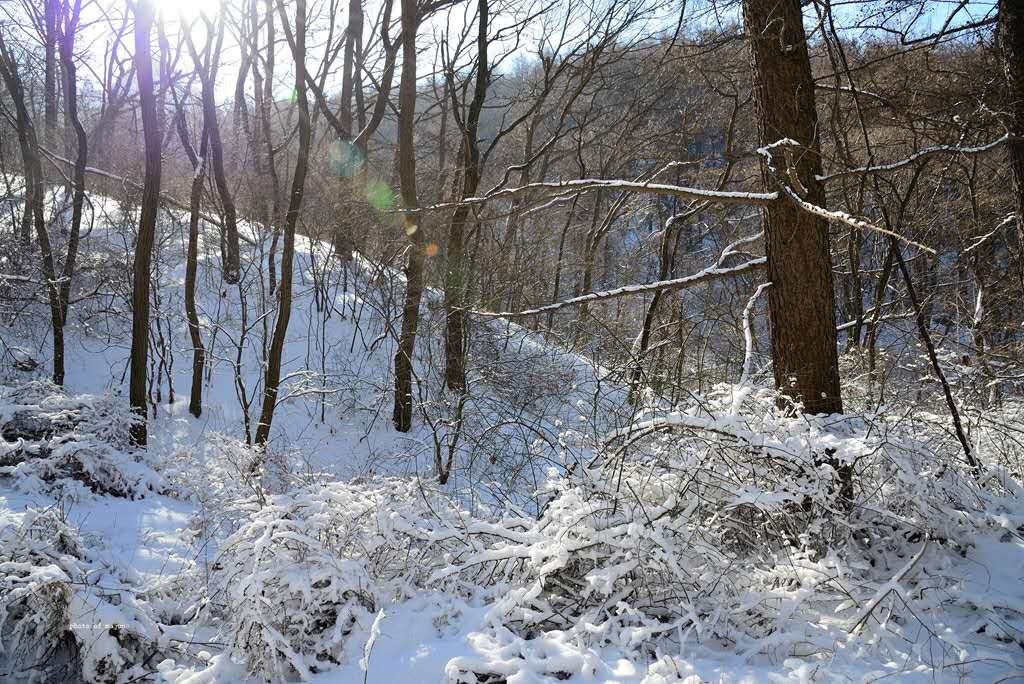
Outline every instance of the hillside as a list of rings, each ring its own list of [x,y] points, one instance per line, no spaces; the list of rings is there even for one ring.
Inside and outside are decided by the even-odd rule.
[[[635,407],[609,372],[519,326],[500,320],[476,322],[470,391],[459,419],[432,360],[441,352],[436,293],[428,293],[416,369],[422,412],[410,434],[394,433],[387,416],[394,320],[403,280],[358,255],[341,261],[328,243],[299,239],[294,313],[285,354],[286,389],[262,465],[245,441],[243,397],[257,397],[267,314],[259,302],[265,237],[246,227],[245,262],[253,265],[236,287],[223,284],[215,247],[203,242],[198,306],[210,359],[200,419],[187,413],[191,357],[184,314],[181,216],[165,215],[154,277],[153,400],[150,443],[143,451],[130,446],[127,428],[133,419],[124,397],[125,344],[124,283],[108,278],[120,244],[131,241],[133,218],[107,199],[91,198],[99,219],[83,241],[82,293],[92,293],[69,327],[66,391],[46,382],[46,326],[27,314],[5,332],[5,383],[0,393],[0,561],[4,568],[1,672],[11,681],[83,677],[90,681],[227,682],[301,677],[318,682],[470,681],[856,681],[896,677],[901,681],[1002,681],[1024,670],[1023,507],[1005,443],[979,435],[979,453],[988,467],[982,487],[958,461],[942,417],[866,415],[834,419],[785,417],[774,408],[773,392],[745,381],[672,408],[654,397]],[[849,514],[835,479],[843,463],[856,463],[861,479]],[[454,461],[449,483],[438,486],[434,453]],[[1020,426],[1010,407],[991,419]],[[34,371],[16,369],[13,358],[38,362]]]

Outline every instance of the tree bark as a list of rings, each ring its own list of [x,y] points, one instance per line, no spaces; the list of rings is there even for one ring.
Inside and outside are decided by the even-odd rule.
[[[408,259],[404,271],[406,286],[400,335],[394,359],[395,391],[393,413],[393,424],[398,432],[409,432],[412,422],[412,366],[419,321],[419,311],[423,288],[423,270],[425,241],[423,227],[418,224],[419,218],[412,213],[418,206],[415,170],[414,131],[416,96],[416,32],[418,27],[417,0],[401,0],[402,49],[403,53],[399,93],[398,167],[403,205],[407,212],[403,218],[403,228],[410,242]]]
[[[764,208],[765,241],[768,267],[771,340],[776,384],[783,394],[800,403],[808,413],[842,413],[838,367],[834,291],[827,222],[784,200],[769,204]],[[787,180],[776,178],[766,161],[762,160],[762,176],[767,187],[783,181],[812,203],[824,206],[824,189],[816,177],[822,173],[813,83],[799,0],[743,0],[744,27],[751,49],[758,130],[762,145],[768,145],[789,137],[801,146],[786,163],[791,167],[779,170]],[[775,167],[782,167],[781,153],[776,152]]]
[[[454,391],[463,391],[465,387],[465,349],[466,333],[465,326],[466,272],[464,238],[466,222],[471,208],[462,204],[453,211],[447,238],[445,292],[446,327],[445,332],[445,381],[448,388]],[[453,112],[462,129],[463,168],[461,198],[474,196],[479,185],[481,172],[481,161],[478,138],[480,116],[486,99],[490,73],[488,58],[488,0],[478,0],[478,56],[473,98],[470,103],[465,122],[460,121],[456,89],[452,83],[448,89],[453,98]]]
[[[1018,250],[1020,277],[1024,280],[1024,5],[1018,0],[1000,0],[998,8],[998,38],[1006,86],[1008,118],[1008,131],[1012,137],[1006,144],[1014,181],[1014,197],[1016,206]]]
[[[133,265],[132,308],[132,327],[129,398],[132,409],[138,414],[139,420],[133,426],[131,434],[133,442],[141,447],[147,444],[147,362],[149,335],[150,276],[161,180],[161,133],[155,98],[150,36],[155,14],[153,0],[139,0],[135,5],[134,54],[143,128],[145,159],[144,184],[139,226]]]
[[[295,89],[298,112],[298,149],[284,231],[280,280],[278,287],[279,309],[268,356],[261,413],[254,440],[257,445],[265,446],[268,441],[279,390],[283,351],[292,305],[292,285],[295,233],[302,204],[308,167],[311,136],[311,124],[306,89],[305,57],[306,53],[306,0],[296,0],[295,31],[292,37],[282,1],[278,3],[283,27],[292,50],[295,64]]]

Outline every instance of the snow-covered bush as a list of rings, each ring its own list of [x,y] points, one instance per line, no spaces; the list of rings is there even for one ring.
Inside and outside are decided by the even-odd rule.
[[[83,488],[94,493],[133,498],[164,488],[164,481],[145,460],[147,452],[134,450],[129,445],[129,430],[137,418],[120,398],[110,395],[94,396],[90,395],[70,396],[47,381],[37,381],[10,388],[0,387],[0,475],[11,479],[24,491],[60,490],[66,495],[77,495]]]
[[[120,682],[145,673],[143,664],[161,652],[163,646],[159,628],[150,618],[125,579],[94,558],[75,530],[68,526],[57,509],[28,509],[20,517],[9,513],[0,520],[0,676],[6,681],[50,682],[55,681]]]
[[[369,627],[377,607],[426,578],[436,564],[443,541],[432,549],[406,532],[438,511],[449,512],[443,499],[429,502],[413,481],[383,478],[369,482],[333,483],[271,498],[265,506],[252,505],[251,520],[225,542],[217,564],[216,589],[224,596],[222,611],[227,617],[233,650],[247,658],[251,670],[276,680],[298,676],[303,678],[341,662],[348,635],[358,624]]]
[[[652,415],[600,446],[593,467],[551,482],[551,499],[540,518],[513,543],[510,532],[489,536],[486,549],[453,557],[451,565],[435,573],[434,580],[460,575],[500,577],[508,588],[497,594],[489,614],[489,628],[479,635],[482,656],[452,660],[448,674],[452,682],[513,674],[516,667],[556,677],[575,673],[596,674],[585,654],[611,648],[641,660],[658,659],[687,639],[749,655],[765,654],[782,659],[809,652],[832,658],[851,632],[878,630],[875,647],[901,654],[915,628],[933,629],[927,611],[945,602],[960,602],[962,578],[950,571],[950,559],[967,553],[979,537],[998,539],[1022,521],[1016,483],[993,468],[980,485],[957,452],[931,448],[947,442],[886,417],[789,417],[775,410],[773,393],[764,392],[743,418],[728,410],[729,396],[686,412]],[[935,667],[958,660],[958,647],[938,637],[938,653],[918,649],[915,663]],[[903,602],[921,600],[911,609]]]
[[[74,564],[82,552],[76,535],[52,512],[28,511],[22,524],[8,513],[0,523],[0,672],[29,681],[36,671],[41,678],[50,678],[54,681],[74,678],[79,673],[78,648],[70,629],[71,592],[69,571],[74,572]]]
[[[1024,521],[1015,481],[993,465],[979,482],[938,422],[915,423],[882,416],[812,417],[787,415],[776,408],[776,394],[764,390],[737,402],[730,387],[686,411],[650,414],[593,446],[592,462],[551,477],[541,498],[546,502],[537,519],[480,509],[472,516],[444,496],[411,479],[382,479],[313,486],[251,506],[251,518],[222,548],[215,583],[235,654],[268,678],[304,677],[359,655],[357,633],[365,637],[377,609],[427,589],[482,601],[489,606],[485,625],[470,640],[476,654],[452,659],[446,671],[450,682],[472,682],[530,671],[539,677],[614,676],[598,655],[607,650],[672,671],[678,664],[668,656],[691,642],[748,656],[854,659],[861,648],[874,649],[901,667],[938,668],[962,657],[951,630],[935,621],[950,610],[978,611],[979,599],[955,564],[983,539],[997,546]],[[1006,635],[996,601],[982,620],[990,645]],[[906,654],[915,631],[934,631],[933,646]]]

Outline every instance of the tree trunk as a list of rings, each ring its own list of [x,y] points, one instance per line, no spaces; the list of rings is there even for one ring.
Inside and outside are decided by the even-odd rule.
[[[453,213],[449,228],[446,253],[445,304],[446,319],[445,342],[446,359],[445,376],[446,387],[454,391],[463,391],[465,387],[465,346],[466,334],[465,325],[466,271],[464,242],[465,226],[471,209],[466,205],[460,205]],[[462,199],[475,195],[479,185],[481,170],[480,150],[477,142],[480,116],[485,102],[489,82],[488,43],[488,0],[479,0],[478,5],[479,20],[477,69],[473,96],[462,131],[463,173]],[[452,83],[448,89],[454,96],[458,91]],[[452,109],[458,121],[458,107]]]
[[[640,335],[636,346],[629,392],[631,400],[638,398],[643,372],[643,362],[647,352],[658,311],[663,295],[664,290],[656,290],[653,295],[646,311]],[[676,214],[666,220],[659,251],[659,265],[658,280],[666,280],[669,276],[673,254],[672,246],[675,244],[677,231],[676,226],[682,222]]]
[[[341,109],[339,115],[340,122],[343,128],[348,131],[350,140],[356,136],[353,131],[352,116],[353,86],[356,79],[356,56],[363,29],[363,23],[362,0],[349,0],[349,20],[346,30],[346,38],[343,61],[343,72],[341,98]]]
[[[387,95],[391,92],[396,63],[397,52],[402,43],[391,41],[389,34],[393,0],[385,0],[379,25],[381,42],[385,52],[385,59],[377,97],[369,121],[362,125],[359,133],[353,143],[364,163],[359,173],[364,175],[368,148],[368,140],[376,131],[385,116],[390,99]],[[357,104],[362,101],[362,53],[357,51],[355,68]],[[365,117],[360,106],[359,119],[361,123]]]
[[[877,336],[886,292],[887,292],[894,263],[894,253],[891,244],[886,243],[888,247],[879,279],[875,289],[872,316],[866,327],[866,345],[869,356],[869,377],[873,385],[877,355]]]
[[[35,203],[33,197],[35,190],[35,179],[33,178],[31,169],[24,161],[24,146],[22,146],[24,174],[23,197],[23,208],[19,235],[21,244],[26,247],[30,245],[34,222],[33,210]],[[21,135],[19,130],[19,139],[20,141]]]
[[[1019,269],[1024,279],[1024,5],[1018,0],[1000,0],[998,11],[998,37],[1007,91],[1008,131],[1012,137],[1007,146],[1009,159],[1014,179],[1014,195],[1016,206]]]
[[[0,35],[0,74],[6,86],[15,108],[16,126],[25,170],[26,186],[25,191],[26,211],[30,212],[40,250],[42,271],[45,279],[50,309],[53,351],[53,382],[58,385],[64,385],[64,343],[63,328],[64,322],[57,283],[55,263],[44,216],[45,185],[41,162],[37,135],[28,108],[22,81],[15,60]]]
[[[279,310],[268,356],[264,387],[264,394],[259,423],[256,430],[255,443],[263,447],[268,441],[279,389],[283,351],[292,305],[292,284],[295,232],[302,204],[309,161],[311,126],[306,90],[305,56],[306,10],[306,0],[296,0],[295,34],[289,40],[292,49],[295,65],[295,90],[299,116],[298,120],[299,142],[289,204],[286,216],[280,280],[278,288],[279,300]],[[279,4],[283,27],[288,34],[288,27],[283,4]]]
[[[222,264],[224,279],[228,284],[237,284],[240,279],[240,267],[239,238],[237,226],[237,213],[233,197],[228,183],[224,165],[223,147],[217,115],[216,92],[216,73],[220,58],[224,32],[224,22],[220,22],[217,34],[207,36],[210,49],[206,66],[192,40],[190,31],[185,30],[185,36],[202,85],[202,103],[204,120],[209,136],[209,145],[214,181],[221,201],[223,213],[223,223]],[[208,35],[211,29],[208,24],[207,29]]]
[[[550,303],[555,303],[559,301],[560,297],[561,280],[566,238],[570,229],[576,208],[580,195],[576,195],[567,213],[565,222],[560,233],[556,255],[555,268]],[[554,310],[548,312],[546,326],[549,332],[553,329],[553,322]]]
[[[88,150],[86,133],[79,116],[77,97],[77,73],[74,61],[74,44],[80,16],[81,0],[74,0],[67,15],[64,29],[60,35],[60,56],[65,79],[64,99],[67,118],[74,132],[76,153],[73,168],[72,185],[73,189],[72,204],[72,216],[64,264],[62,270],[59,293],[61,328],[66,327],[72,281],[75,270],[85,198],[85,180]]]
[[[834,292],[827,220],[814,216],[784,199],[766,207],[764,218],[768,279],[773,283],[768,295],[775,384],[785,395],[802,404],[808,413],[842,413],[836,342]],[[821,164],[813,84],[799,0],[743,0],[744,24],[752,56],[757,123],[762,146],[788,138],[800,144],[789,169],[779,169],[788,183],[808,201],[823,207],[824,191],[820,182]],[[779,182],[763,159],[762,172],[766,186]],[[775,158],[775,166],[782,167],[783,160]]]
[[[185,282],[185,305],[190,337],[193,349],[193,357],[189,412],[196,417],[200,417],[202,410],[203,378],[205,363],[205,350],[202,339],[195,298],[197,271],[200,203],[205,175],[201,165],[194,173],[190,195],[190,211]],[[202,147],[206,146],[205,138]]]
[[[57,138],[57,94],[58,82],[57,78],[58,20],[60,9],[60,2],[56,0],[44,0],[44,133],[44,139],[49,146],[53,146]]]
[[[275,66],[275,53],[276,35],[274,19],[273,0],[266,0],[266,33],[267,49],[265,73],[263,80],[263,91],[260,97],[259,117],[263,135],[262,140],[265,149],[267,170],[269,174],[270,188],[270,196],[266,201],[267,222],[272,234],[271,243],[267,257],[269,294],[273,296],[276,291],[276,255],[279,238],[280,190],[280,182],[277,174],[271,122],[271,116],[273,100],[273,86]]]
[[[395,387],[393,422],[398,432],[409,432],[412,422],[412,365],[419,320],[419,311],[423,287],[423,270],[425,242],[423,227],[419,225],[419,216],[407,212],[403,219],[403,226],[410,243],[408,260],[404,270],[406,283],[401,330],[394,361]],[[418,208],[415,171],[414,131],[416,96],[416,34],[418,23],[416,0],[401,0],[402,49],[403,53],[399,93],[398,166],[403,206],[409,212]]]
[[[576,292],[577,297],[592,290],[593,270],[593,253],[595,249],[595,236],[598,230],[598,219],[603,193],[599,191],[594,194],[594,207],[590,227],[584,238],[584,250],[580,275]],[[589,303],[585,302],[579,307],[577,314],[577,322],[574,332],[574,337],[578,341],[583,333],[586,322],[589,317]]]
[[[131,407],[138,415],[139,419],[132,429],[132,441],[142,447],[147,443],[147,360],[149,336],[150,275],[161,180],[161,133],[155,98],[150,38],[155,12],[152,0],[138,0],[135,6],[134,55],[143,127],[145,158],[144,184],[139,226],[133,266],[132,309],[132,327],[129,395]]]
[[[861,345],[864,322],[863,285],[860,269],[860,255],[862,244],[861,231],[851,228],[848,232],[848,261],[851,273],[849,281],[848,312],[849,320],[854,320],[855,324],[848,335],[847,348],[857,347]]]
[[[184,288],[186,317],[193,350],[192,374],[189,407],[189,412],[196,417],[200,417],[202,412],[203,374],[205,366],[205,352],[195,299],[198,259],[198,241],[201,200],[205,178],[205,161],[208,145],[208,128],[204,121],[200,138],[200,150],[196,152],[189,138],[183,105],[176,101],[177,110],[175,119],[180,140],[193,168],[193,174],[190,192],[188,241],[186,251],[186,268]]]

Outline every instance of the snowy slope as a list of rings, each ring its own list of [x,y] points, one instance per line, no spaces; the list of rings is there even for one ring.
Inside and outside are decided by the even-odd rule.
[[[420,412],[409,435],[390,428],[390,368],[401,297],[401,275],[359,256],[339,261],[327,242],[298,238],[294,308],[285,353],[283,402],[276,413],[268,463],[259,478],[250,477],[244,422],[259,412],[262,355],[275,316],[265,288],[267,236],[246,225],[246,271],[239,287],[220,281],[215,230],[202,245],[198,307],[211,360],[200,419],[187,413],[191,353],[184,313],[184,231],[179,214],[164,216],[154,282],[154,411],[145,455],[121,446],[104,453],[138,484],[129,498],[100,494],[65,476],[40,481],[30,462],[0,472],[0,542],[13,549],[42,511],[52,511],[83,543],[71,560],[43,556],[81,580],[75,601],[76,637],[102,653],[117,652],[103,628],[110,620],[128,620],[162,647],[125,674],[181,684],[243,681],[253,665],[229,650],[236,612],[259,611],[260,595],[231,594],[251,578],[284,583],[266,594],[267,605],[294,590],[298,599],[274,605],[314,609],[323,603],[314,576],[326,567],[368,594],[350,607],[351,621],[332,662],[304,660],[315,683],[479,681],[478,673],[517,683],[562,681],[671,682],[852,681],[1001,681],[1024,676],[1024,507],[1016,505],[1009,477],[997,511],[981,513],[954,499],[935,524],[951,542],[890,539],[858,561],[778,555],[777,576],[769,563],[733,568],[727,552],[695,540],[669,547],[681,530],[711,531],[737,510],[784,515],[794,495],[784,487],[736,487],[725,493],[714,517],[687,519],[698,504],[685,497],[655,513],[661,471],[619,473],[564,489],[580,500],[561,510],[548,483],[592,461],[598,445],[638,414],[608,371],[504,320],[477,323],[470,363],[471,399],[464,410],[453,481],[439,492],[432,477],[435,449],[447,455],[458,405],[441,387],[442,349],[439,292],[427,292],[417,362]],[[123,406],[128,352],[127,282],[115,267],[131,243],[134,218],[111,200],[92,198],[96,221],[84,241],[79,291],[99,293],[74,308],[68,336],[68,398],[52,399],[41,385],[33,404],[52,412],[62,402]],[[860,423],[804,431],[774,418],[757,421],[724,411],[720,417],[690,410],[675,422],[714,428],[694,442],[657,442],[649,452],[687,478],[664,480],[675,488],[745,439],[773,456],[828,444],[866,459],[884,446],[873,427],[859,434]],[[635,568],[675,567],[667,547],[689,573],[702,553],[722,564],[701,566],[709,594],[735,582],[739,598],[723,592],[722,614],[775,615],[784,629],[746,640],[726,631],[731,622],[703,610],[652,621],[611,589]],[[609,590],[612,609],[589,612],[576,630],[531,627],[529,588],[550,589],[575,562],[588,569],[583,597]],[[9,387],[46,375],[47,331],[42,311],[3,330],[5,344],[43,362],[34,375],[4,369],[0,425],[29,403]],[[289,564],[257,552],[259,531],[284,524],[325,543],[323,557]],[[877,479],[938,499],[954,491],[901,484],[899,463]],[[851,635],[859,616],[875,598],[886,617]],[[609,520],[620,520],[618,492],[635,518],[604,527],[607,500],[615,501]],[[574,533],[589,533],[616,551],[605,559]],[[365,549],[373,570],[351,567],[350,549]],[[924,558],[900,580],[899,573],[918,549]],[[397,503],[386,497],[408,485],[410,495]],[[898,604],[922,609],[919,624]],[[335,598],[351,602],[352,588],[342,586]],[[752,413],[772,405],[753,397]],[[476,566],[490,568],[471,583]],[[712,406],[733,406],[727,395]],[[222,577],[237,562],[231,582]],[[99,443],[91,432],[80,443]],[[707,434],[732,436],[716,443]]]
[[[359,256],[343,262],[328,242],[297,237],[295,296],[284,356],[282,400],[276,414],[270,447],[289,454],[296,469],[328,472],[347,477],[370,472],[428,472],[433,466],[434,434],[445,439],[456,399],[441,392],[437,368],[442,365],[440,293],[428,291],[424,303],[422,332],[417,347],[419,398],[434,426],[418,414],[413,433],[402,435],[389,428],[395,326],[400,322],[401,274]],[[266,255],[271,240],[257,227],[243,224],[245,273],[238,287],[221,282],[216,228],[205,225],[196,298],[209,360],[202,418],[187,419],[187,397],[190,384],[191,352],[184,307],[186,216],[164,213],[154,272],[154,300],[151,363],[171,369],[154,368],[159,403],[153,429],[165,434],[152,445],[158,450],[202,443],[210,433],[245,439],[244,414],[247,407],[251,432],[261,401],[263,358],[277,313],[266,291]],[[625,406],[624,395],[614,384],[596,382],[602,372],[576,354],[563,353],[526,329],[500,321],[479,322],[470,364],[472,406],[467,430],[485,438],[463,447],[464,467],[456,467],[457,486],[481,484],[493,477],[488,460],[543,446],[542,458],[562,462],[561,448],[552,448],[566,424],[592,431],[596,425],[579,421],[580,406],[591,406],[596,395],[605,409],[596,419],[605,421]],[[127,392],[125,378],[129,352],[128,283],[122,273],[118,282],[109,281],[109,270],[84,268],[79,277],[78,290],[101,294],[73,308],[67,347],[67,388],[76,393]],[[92,198],[97,222],[82,241],[83,264],[124,259],[125,245],[132,244],[135,216],[110,199]],[[48,340],[40,312],[27,328],[4,333],[8,343],[25,348],[41,365],[35,376],[43,376],[48,365]],[[546,474],[527,467],[520,477],[537,484]],[[169,402],[168,374],[173,384],[174,404]],[[525,489],[503,481],[505,492]],[[11,373],[11,380],[26,380],[26,374]],[[241,371],[238,383],[234,374],[236,362]]]

